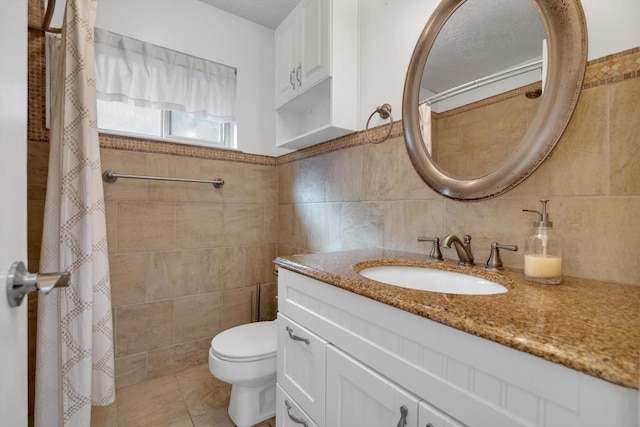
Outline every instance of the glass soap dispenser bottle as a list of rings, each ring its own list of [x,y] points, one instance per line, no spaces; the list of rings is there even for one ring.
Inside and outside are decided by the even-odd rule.
[[[533,222],[534,228],[532,234],[527,237],[525,241],[524,268],[524,276],[526,280],[540,283],[551,284],[557,284],[561,283],[562,277],[562,240],[554,234],[552,230],[553,223],[549,220],[549,216],[546,210],[547,200],[540,200],[542,207],[542,212],[525,209],[522,211],[537,213],[539,217],[538,220]]]

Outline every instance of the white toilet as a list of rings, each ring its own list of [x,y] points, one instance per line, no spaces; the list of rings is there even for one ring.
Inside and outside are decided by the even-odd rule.
[[[238,326],[222,332],[213,338],[209,352],[209,364],[210,372],[217,378],[232,385],[228,414],[234,423],[239,427],[248,427],[275,416],[276,384],[276,365],[277,343],[276,321],[265,321]]]

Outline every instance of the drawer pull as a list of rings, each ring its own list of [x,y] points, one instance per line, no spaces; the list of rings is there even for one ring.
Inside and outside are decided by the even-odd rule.
[[[293,334],[293,330],[288,326],[286,326],[286,329],[288,333],[290,338],[295,341],[301,341],[307,344],[307,345],[310,344],[310,340],[308,338],[304,338]]]
[[[303,425],[304,427],[308,427],[308,423],[304,420],[293,416],[290,411],[291,411],[292,407],[288,400],[285,400],[285,404],[287,408],[287,413],[290,419],[295,423]]]
[[[403,404],[400,408],[401,416],[397,425],[397,427],[402,427],[406,426],[407,423],[406,420],[408,414],[408,410],[406,406],[404,405]]]

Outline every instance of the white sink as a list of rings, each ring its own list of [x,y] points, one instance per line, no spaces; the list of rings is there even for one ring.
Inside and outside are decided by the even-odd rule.
[[[441,293],[475,295],[497,294],[508,292],[507,288],[497,283],[477,277],[464,274],[427,268],[411,266],[379,266],[364,269],[359,272],[361,276],[391,285],[407,288]]]

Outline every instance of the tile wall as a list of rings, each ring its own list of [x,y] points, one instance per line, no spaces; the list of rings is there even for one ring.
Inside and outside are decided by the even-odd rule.
[[[527,98],[524,93],[542,89],[539,82],[483,100],[438,114],[431,112],[432,157],[442,169],[454,176],[471,177],[481,176],[492,171],[502,164],[512,151],[514,141],[520,141],[533,121],[540,103],[540,98]]]
[[[477,263],[485,263],[489,255],[491,242],[522,245],[535,217],[521,209],[538,209],[538,199],[550,198],[548,207],[556,231],[564,240],[564,274],[573,276],[640,285],[640,245],[637,240],[640,230],[640,112],[636,105],[640,96],[640,77],[635,73],[625,79],[611,79],[599,85],[590,83],[581,95],[575,112],[564,134],[549,158],[525,181],[513,190],[493,199],[477,202],[462,202],[446,199],[428,188],[416,174],[407,155],[401,131],[393,130],[396,137],[378,145],[346,145],[340,151],[331,146],[324,154],[318,146],[312,155],[305,157],[303,152],[279,158],[279,253],[284,254],[319,251],[334,251],[368,247],[380,247],[428,254],[429,248],[416,240],[416,236],[437,236],[470,234]],[[516,253],[505,251],[501,255],[506,267],[523,268],[523,249]],[[623,53],[622,61],[630,58],[634,68],[640,68],[640,48]],[[455,258],[455,251],[445,250],[445,257]]]

